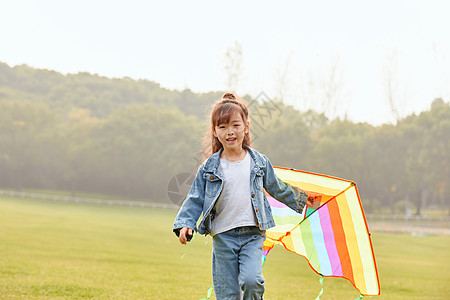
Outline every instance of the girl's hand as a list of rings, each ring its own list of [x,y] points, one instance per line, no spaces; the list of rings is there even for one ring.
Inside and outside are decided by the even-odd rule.
[[[308,194],[308,198],[306,204],[310,207],[314,207],[315,205],[316,198],[320,197],[320,195],[316,193],[311,192]]]
[[[187,235],[193,236],[193,230],[190,228],[183,227],[180,231],[179,234],[179,239],[180,243],[184,245],[188,242]]]

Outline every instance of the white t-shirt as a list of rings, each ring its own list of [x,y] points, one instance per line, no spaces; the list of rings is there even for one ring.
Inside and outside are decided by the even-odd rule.
[[[247,150],[246,155],[243,160],[234,162],[220,159],[220,166],[223,172],[223,189],[214,207],[215,214],[211,224],[211,235],[213,236],[217,234],[237,227],[248,226],[257,226],[256,218],[251,200],[250,183],[251,157]]]

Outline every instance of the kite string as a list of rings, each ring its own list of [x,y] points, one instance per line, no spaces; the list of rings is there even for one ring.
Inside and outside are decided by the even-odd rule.
[[[189,251],[192,244],[192,241],[195,239],[196,235],[196,233],[198,232],[194,231],[193,236],[190,243],[188,248],[185,252],[181,257],[182,260]],[[212,285],[208,290],[207,293],[207,297],[205,298],[199,299],[202,300],[209,300],[211,297],[212,293],[214,289]],[[205,244],[209,243],[208,242],[208,240],[207,240]]]
[[[193,235],[191,242],[188,247],[188,248],[185,252],[181,257],[180,259],[183,259],[187,253],[188,253],[190,249],[192,244],[192,240],[194,240],[194,239],[196,236],[196,231],[194,231]]]

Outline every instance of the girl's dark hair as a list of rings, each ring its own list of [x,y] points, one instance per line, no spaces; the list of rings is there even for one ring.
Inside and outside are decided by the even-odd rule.
[[[222,97],[213,107],[211,113],[211,127],[204,139],[204,157],[205,159],[222,148],[223,147],[218,138],[213,135],[216,126],[223,123],[228,123],[233,115],[237,112],[240,114],[246,127],[249,117],[249,112],[247,107],[243,100],[237,98],[235,94],[230,92],[226,92]],[[244,135],[244,139],[242,144],[243,148],[244,146],[251,147],[250,134],[248,130]]]

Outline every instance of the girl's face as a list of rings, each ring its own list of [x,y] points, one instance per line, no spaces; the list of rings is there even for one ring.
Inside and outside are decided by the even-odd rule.
[[[235,112],[230,118],[228,123],[222,123],[215,126],[213,134],[219,141],[222,145],[225,150],[238,150],[242,149],[242,145],[244,138],[245,134],[248,133],[249,127],[249,122],[245,123],[242,118],[239,112]]]

